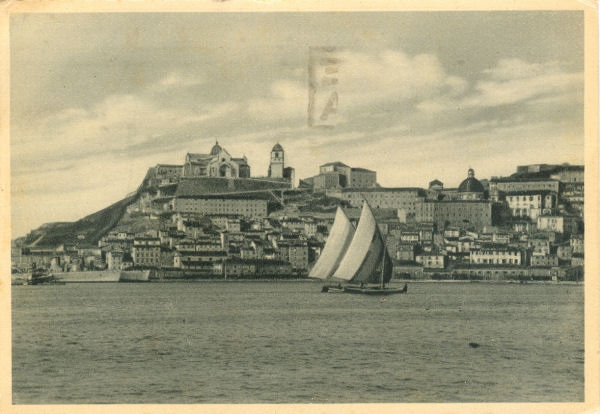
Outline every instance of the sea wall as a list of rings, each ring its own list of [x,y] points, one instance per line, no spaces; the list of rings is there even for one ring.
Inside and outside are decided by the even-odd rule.
[[[132,270],[128,271],[120,271],[120,277],[119,282],[145,282],[149,281],[151,270]]]
[[[53,273],[54,277],[60,282],[71,283],[86,283],[113,282],[118,282],[120,278],[120,271],[81,271],[79,272],[67,272]]]

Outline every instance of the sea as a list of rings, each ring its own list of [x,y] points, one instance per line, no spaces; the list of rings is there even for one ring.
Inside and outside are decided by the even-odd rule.
[[[383,297],[346,294],[320,293],[321,283],[302,281],[209,281],[181,283],[95,283],[12,287],[12,376],[13,404],[157,403],[314,403],[401,402],[532,402],[584,401],[584,294],[583,285],[463,283],[408,283],[408,293]]]

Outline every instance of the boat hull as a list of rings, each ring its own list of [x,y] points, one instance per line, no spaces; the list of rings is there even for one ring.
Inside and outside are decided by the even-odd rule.
[[[403,288],[372,288],[350,287],[344,287],[344,293],[358,294],[375,295],[381,296],[382,295],[403,294],[407,292],[407,290]]]
[[[343,286],[323,286],[321,292],[324,293],[348,293],[355,294],[378,295],[383,295],[402,294],[407,293],[407,286],[402,287],[404,288],[374,287]]]
[[[343,287],[327,286],[323,286],[322,290],[320,291],[323,293],[342,293],[344,292],[344,288]]]

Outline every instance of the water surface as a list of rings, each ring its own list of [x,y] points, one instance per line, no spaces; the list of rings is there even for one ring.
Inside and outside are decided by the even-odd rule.
[[[320,284],[307,282],[205,282],[195,283],[105,284],[69,284],[61,286],[13,286],[13,403],[252,403],[465,402],[582,401],[584,396],[584,334],[583,286],[468,283],[410,283],[408,294],[381,298],[358,295],[320,293]]]

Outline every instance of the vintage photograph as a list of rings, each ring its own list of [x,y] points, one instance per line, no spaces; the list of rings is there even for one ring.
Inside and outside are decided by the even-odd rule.
[[[11,404],[260,404],[437,403],[583,403],[585,398],[584,282],[587,278],[584,249],[585,140],[584,131],[584,14],[583,10],[497,11],[18,13],[10,14]]]

